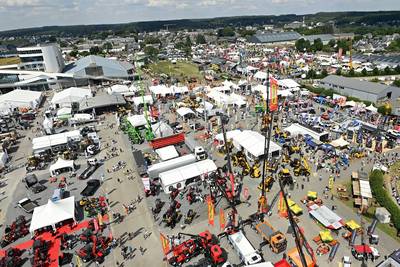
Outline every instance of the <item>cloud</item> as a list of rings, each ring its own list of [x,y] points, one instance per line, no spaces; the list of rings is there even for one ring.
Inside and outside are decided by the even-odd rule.
[[[27,7],[36,6],[43,2],[42,0],[0,0],[0,6],[3,7]]]

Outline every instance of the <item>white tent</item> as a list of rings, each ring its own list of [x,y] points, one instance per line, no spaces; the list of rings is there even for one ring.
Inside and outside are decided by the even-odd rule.
[[[51,175],[54,176],[58,175],[57,174],[57,171],[63,169],[68,169],[72,171],[76,170],[75,169],[74,161],[72,160],[65,160],[61,158],[58,158],[57,162],[51,165],[49,170]]]
[[[171,146],[162,147],[164,148],[156,149],[155,151],[158,155],[162,161],[164,161],[175,158],[179,157],[179,155],[177,151],[173,145],[169,145]]]
[[[313,205],[309,207],[309,211],[310,215],[316,219],[318,221],[325,227],[331,229],[340,229],[343,225],[344,227],[344,220],[340,217],[334,212],[330,209],[328,208],[324,205],[321,206],[314,204]]]
[[[286,97],[291,96],[294,94],[289,91],[291,90],[278,90],[278,96]]]
[[[336,148],[336,147],[340,147],[339,148],[348,146],[350,143],[347,141],[342,138],[344,137],[340,137],[340,138],[335,140],[330,143],[330,144]]]
[[[142,97],[142,96],[132,98],[132,102],[133,101],[135,106],[138,106],[144,103],[145,102],[147,104],[151,104],[149,105],[153,104],[153,97],[150,95],[146,95]]]
[[[42,92],[33,91],[16,89],[0,96],[0,103],[1,105],[3,110],[8,111],[11,109],[18,108],[26,108],[33,109],[37,108],[40,103],[42,99]]]
[[[300,86],[298,83],[291,79],[281,79],[283,80],[278,80],[278,84],[281,89],[292,90],[297,90],[301,87]]]
[[[124,96],[133,96],[137,90],[133,85],[129,87],[127,85],[117,84],[112,86],[107,90],[108,94],[112,95],[113,94],[120,94]]]
[[[371,104],[371,105],[365,108],[367,110],[371,111],[373,113],[377,113],[378,109]]]
[[[54,95],[51,101],[52,105],[69,106],[75,102],[80,102],[86,98],[91,98],[92,96],[91,90],[89,89],[73,87],[69,88],[55,94]]]
[[[355,101],[346,101],[345,106],[355,107],[357,104]]]
[[[195,114],[193,110],[189,108],[185,107],[182,107],[176,110],[176,112],[182,117],[184,117],[188,115],[189,114]]]
[[[70,107],[64,107],[57,110],[57,117],[63,117],[61,116],[71,115],[72,111],[72,108]]]
[[[166,97],[164,96],[169,95],[173,94],[173,91],[171,87],[168,87],[164,85],[157,85],[153,86],[150,86],[149,88],[152,93],[157,96],[161,96]]]
[[[0,152],[0,169],[6,168],[5,167],[8,160],[8,156],[7,152]]]
[[[142,114],[140,115],[133,115],[128,117],[127,119],[130,124],[134,127],[138,127],[146,125],[147,123],[145,116]]]
[[[267,73],[266,72],[258,71],[254,76],[255,79],[262,80],[266,80],[267,76]]]
[[[55,202],[48,200],[47,204],[35,208],[33,212],[32,219],[30,225],[30,232],[32,236],[36,230],[49,226],[52,226],[54,230],[57,223],[62,222],[69,219],[73,219],[75,222],[75,199],[73,195],[71,197],[64,199],[59,200]]]

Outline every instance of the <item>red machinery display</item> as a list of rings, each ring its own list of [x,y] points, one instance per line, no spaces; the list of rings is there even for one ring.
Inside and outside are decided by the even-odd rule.
[[[12,266],[13,267],[17,267],[22,266],[24,262],[21,258],[23,251],[20,250],[16,248],[10,248],[5,252],[5,256],[0,259],[0,267],[8,267]]]
[[[49,241],[45,241],[41,239],[36,239],[34,242],[32,247],[33,251],[33,256],[31,259],[31,265],[34,267],[45,267],[50,266],[49,248],[50,248],[51,244],[51,242]]]
[[[26,220],[24,216],[20,216],[10,225],[6,226],[5,231],[5,232],[0,243],[1,247],[4,247],[14,242],[18,239],[25,236],[29,233],[29,231]]]
[[[170,265],[175,266],[180,266],[184,263],[189,262],[193,258],[201,254],[204,254],[207,260],[213,265],[222,264],[226,261],[226,257],[225,253],[219,245],[216,237],[212,235],[208,230],[197,235],[193,235],[184,233],[179,233],[178,236],[188,236],[191,238],[176,246],[172,247],[171,251],[167,255],[167,260]]]
[[[107,237],[101,236],[92,235],[91,237],[90,235],[90,242],[89,242],[83,247],[76,252],[77,254],[82,260],[85,263],[90,261],[95,260],[99,262],[103,262],[105,256],[110,243],[111,239]]]

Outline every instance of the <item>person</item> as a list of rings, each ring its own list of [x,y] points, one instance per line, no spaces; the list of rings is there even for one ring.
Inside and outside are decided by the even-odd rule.
[[[120,178],[117,178],[118,183],[122,183],[121,182]]]

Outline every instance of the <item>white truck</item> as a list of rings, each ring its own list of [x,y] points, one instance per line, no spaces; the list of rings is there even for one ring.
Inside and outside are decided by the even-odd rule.
[[[147,170],[147,172],[150,178],[158,178],[160,173],[164,172],[181,167],[187,165],[191,164],[196,162],[196,158],[194,154],[189,154],[183,156],[158,163],[149,166]]]
[[[207,154],[202,146],[199,145],[197,141],[196,142],[193,138],[187,137],[185,139],[185,143],[186,145],[195,156],[197,160],[203,160],[207,159]]]
[[[261,262],[262,258],[258,252],[252,245],[243,233],[242,231],[239,231],[233,234],[229,235],[228,234],[228,239],[231,244],[239,256],[239,257],[243,263],[247,266],[256,264]]]

